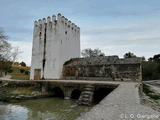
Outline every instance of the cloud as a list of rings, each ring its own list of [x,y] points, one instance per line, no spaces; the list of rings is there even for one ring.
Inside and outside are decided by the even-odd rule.
[[[81,41],[81,45],[82,49],[87,48],[99,48],[108,55],[113,54],[119,55],[122,57],[124,53],[129,52],[127,51],[133,52],[137,55],[141,56],[150,57],[159,52],[160,36],[159,32],[160,30],[160,25],[158,24],[149,24],[145,23],[143,24],[139,24],[123,25],[101,26],[94,26],[88,27],[82,32]]]
[[[104,0],[100,1],[94,0],[66,0],[68,1],[60,0],[25,0],[17,0],[16,2],[12,0],[4,0],[6,1],[1,1],[0,8],[1,20],[0,18],[1,25],[0,27],[3,27],[9,37],[10,41],[13,46],[19,46],[23,53],[19,56],[19,61],[25,61],[28,65],[30,64],[32,44],[33,20],[45,17],[49,15],[56,14],[60,12],[67,17],[77,24],[81,27],[81,49],[88,48],[100,48],[108,55],[112,54],[116,54],[122,56],[126,52],[130,51],[140,56],[152,56],[158,52],[159,52],[160,36],[159,32],[160,30],[160,23],[159,25],[160,17],[160,6],[159,8],[160,1],[158,0]]]

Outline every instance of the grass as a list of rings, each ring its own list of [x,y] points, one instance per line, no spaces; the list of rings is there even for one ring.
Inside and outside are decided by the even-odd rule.
[[[29,75],[21,74],[12,73],[11,75],[11,79],[20,80],[29,80]]]
[[[143,92],[146,94],[152,93],[154,92],[150,90],[150,87],[145,84],[143,84]]]
[[[12,68],[13,72],[11,74],[10,72],[11,78],[11,79],[22,80],[29,80],[29,75],[30,77],[29,73],[27,76],[25,73],[26,72],[22,73],[21,74],[20,69],[25,69],[23,70],[28,71],[31,69],[28,67],[14,66],[12,66]]]
[[[158,95],[153,95],[151,94],[148,96],[155,100],[159,100],[160,98],[160,96]]]
[[[149,86],[145,84],[143,84],[143,91],[146,95],[155,100],[159,100],[160,99],[160,95],[157,94],[152,91],[151,90]]]

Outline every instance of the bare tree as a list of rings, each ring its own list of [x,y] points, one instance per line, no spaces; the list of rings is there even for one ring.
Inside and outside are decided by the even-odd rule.
[[[19,47],[14,47],[16,48],[12,48],[12,60],[14,63],[17,59],[19,55],[20,53],[21,55],[22,51],[20,51]]]
[[[104,56],[106,55],[102,52],[100,51],[102,50],[97,49],[99,48],[95,49],[88,48],[83,50],[82,51],[81,53],[83,57],[95,57],[100,56]]]
[[[7,41],[7,36],[5,36],[3,31],[4,30],[0,29],[0,75],[1,77],[4,72],[6,74],[11,68],[11,61],[10,63],[11,56],[11,51],[12,47],[11,47],[10,43],[7,42],[6,39]]]
[[[6,41],[8,37],[4,35],[4,33],[2,29],[0,29],[0,60],[4,60],[4,59],[6,60],[10,60],[11,56],[11,48],[12,50],[11,44]]]
[[[3,32],[2,28],[0,28],[0,60],[4,60],[3,61],[5,60],[15,62],[17,59],[19,54],[22,53],[19,48],[20,47],[12,47],[11,45],[7,40],[8,36],[4,35],[4,30]]]
[[[5,37],[4,32],[2,28],[0,28],[0,40],[5,40],[9,37],[7,36],[6,35]]]

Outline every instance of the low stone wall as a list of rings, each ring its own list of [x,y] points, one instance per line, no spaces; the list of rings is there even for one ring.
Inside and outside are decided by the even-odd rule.
[[[130,81],[141,81],[142,78],[141,73],[141,58],[134,58],[120,59],[116,56],[107,56],[105,57],[100,57],[82,58],[76,58],[66,62],[63,67],[63,78],[66,79],[71,79],[96,80],[104,80]]]

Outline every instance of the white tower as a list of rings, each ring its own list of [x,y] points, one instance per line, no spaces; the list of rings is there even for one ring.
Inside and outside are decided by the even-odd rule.
[[[75,58],[80,57],[80,28],[76,26],[76,25],[60,14],[58,14],[57,20],[55,15],[52,16],[52,21],[50,17],[47,18],[47,23],[45,18],[42,20],[35,21],[34,25],[33,42],[32,54],[31,69],[30,79],[36,79],[34,80],[41,79],[58,79],[61,77],[62,73],[62,69],[64,62],[72,58]]]

